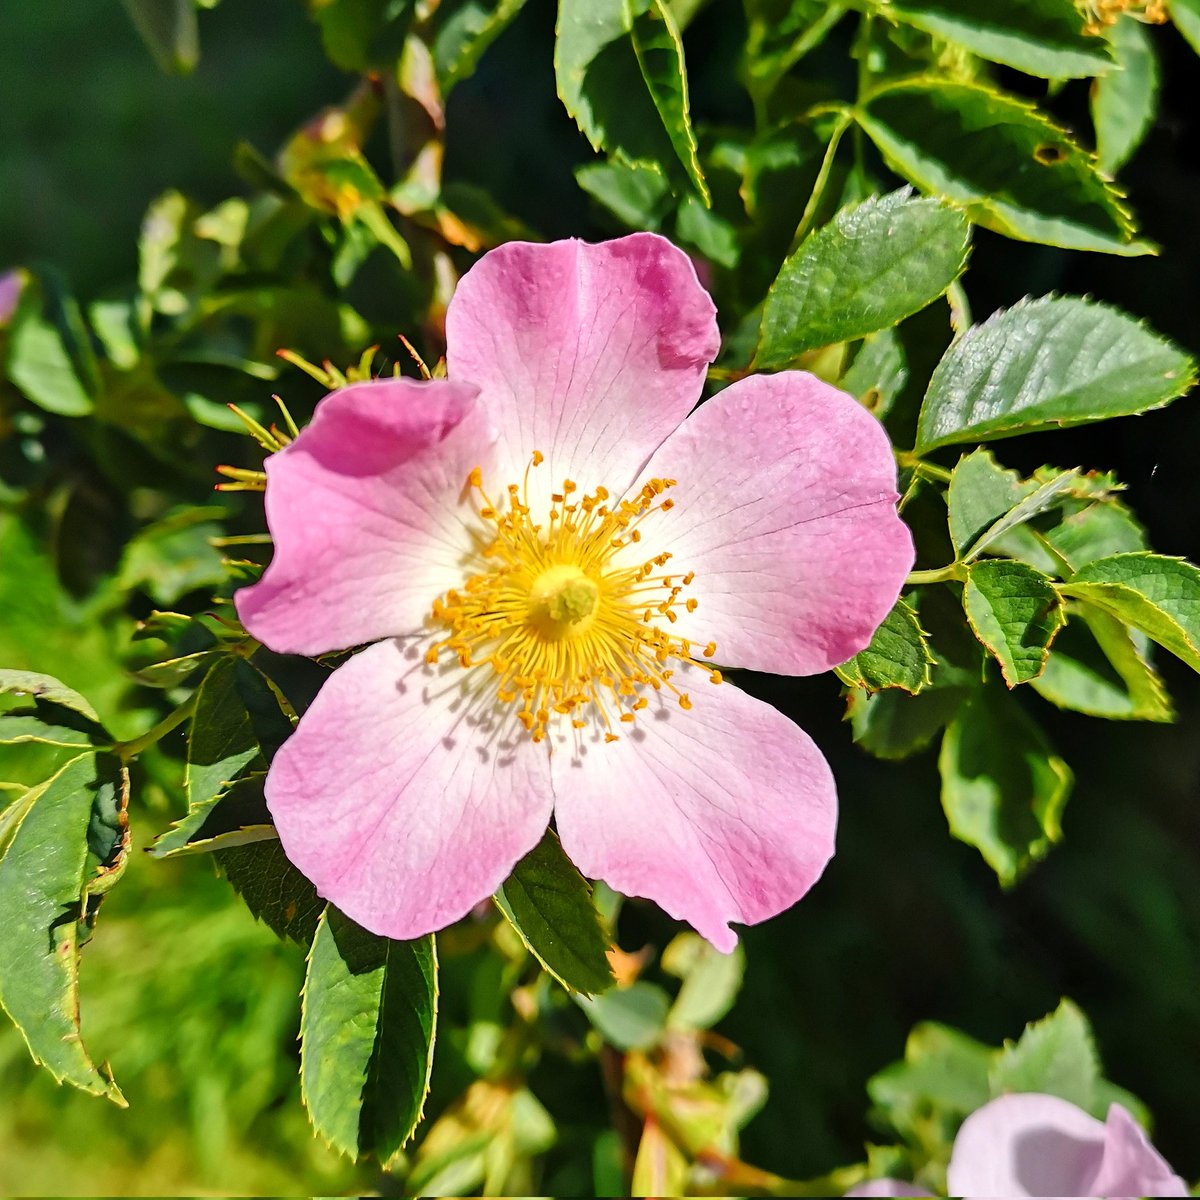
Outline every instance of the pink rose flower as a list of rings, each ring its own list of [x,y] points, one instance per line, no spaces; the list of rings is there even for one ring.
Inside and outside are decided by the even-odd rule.
[[[1188,1196],[1188,1188],[1153,1147],[1136,1121],[1122,1105],[1111,1104],[1106,1122],[1101,1123],[1070,1102],[1051,1095],[1026,1093],[1001,1096],[980,1108],[964,1121],[955,1139],[947,1172],[948,1194],[967,1197],[1099,1197]],[[928,1195],[909,1184],[891,1180],[875,1180],[846,1193],[851,1196],[903,1196]]]
[[[265,793],[286,854],[327,899],[372,932],[406,940],[448,925],[496,890],[554,817],[563,848],[583,873],[655,902],[726,951],[737,942],[728,922],[759,922],[790,906],[812,886],[833,853],[837,801],[829,767],[809,737],[776,710],[723,681],[714,664],[799,676],[823,671],[861,651],[894,602],[914,559],[910,535],[896,513],[894,455],[881,425],[849,396],[803,372],[745,378],[694,410],[719,343],[714,307],[685,255],[658,235],[638,234],[604,243],[507,244],[484,256],[461,281],[447,313],[448,380],[375,380],[330,393],[296,441],[267,460],[266,513],[276,552],[262,580],[236,596],[244,626],[274,651],[315,655],[374,642],[334,672],[272,764]]]

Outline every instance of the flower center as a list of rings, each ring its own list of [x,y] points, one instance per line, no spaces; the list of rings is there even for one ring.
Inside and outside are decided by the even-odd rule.
[[[599,585],[573,563],[557,563],[543,571],[534,581],[529,596],[529,623],[543,638],[554,640],[582,633],[593,623],[600,596]]]
[[[529,471],[545,461],[535,450],[521,485],[510,483],[503,506],[486,493],[478,467],[467,478],[488,531],[479,548],[479,569],[432,604],[432,621],[449,632],[429,648],[425,661],[435,665],[444,650],[457,655],[461,667],[489,666],[497,700],[514,707],[516,717],[535,741],[543,740],[552,724],[561,718],[577,731],[593,726],[609,741],[617,741],[616,725],[632,723],[654,693],[670,693],[685,710],[691,707],[690,697],[673,682],[673,662],[700,666],[714,683],[721,683],[720,672],[694,658],[689,639],[672,636],[665,627],[678,621],[678,608],[697,609],[697,599],[683,596],[695,573],[665,574],[669,550],[644,559],[622,552],[642,542],[642,522],[669,512],[674,502],[662,496],[676,481],[652,478],[635,495],[612,502],[606,487],[582,496],[570,479],[554,494],[544,523],[535,523],[527,502]],[[701,654],[711,659],[717,647],[710,641]]]

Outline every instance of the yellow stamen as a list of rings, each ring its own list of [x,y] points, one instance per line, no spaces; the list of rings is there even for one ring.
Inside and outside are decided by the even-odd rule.
[[[722,682],[720,673],[693,658],[691,644],[659,626],[677,621],[679,608],[694,613],[698,602],[682,595],[695,573],[660,575],[671,555],[667,550],[631,564],[620,552],[642,541],[641,523],[652,514],[670,512],[674,502],[659,497],[677,481],[652,478],[637,491],[614,501],[604,486],[582,496],[575,480],[563,479],[541,523],[534,523],[529,504],[529,471],[545,461],[540,451],[534,451],[521,484],[510,484],[500,495],[500,505],[484,489],[481,468],[471,470],[466,485],[476,496],[476,510],[488,533],[480,542],[477,571],[432,603],[432,621],[448,632],[426,652],[426,663],[435,664],[446,650],[464,667],[489,668],[497,701],[514,707],[516,719],[535,742],[541,742],[562,718],[564,730],[602,732],[605,742],[617,741],[613,725],[633,723],[650,702],[644,693],[671,692],[685,711],[693,704],[672,681],[670,662],[701,666],[714,683]],[[654,528],[647,540],[662,541],[662,531]],[[703,653],[710,659],[717,649],[710,641]]]

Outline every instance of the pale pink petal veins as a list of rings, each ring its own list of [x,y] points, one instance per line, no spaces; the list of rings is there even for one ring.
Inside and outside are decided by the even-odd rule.
[[[1104,1150],[1105,1126],[1068,1101],[1049,1095],[1025,1093],[1001,1096],[980,1108],[964,1121],[955,1139],[946,1178],[949,1195],[969,1197],[1076,1197],[1097,1195],[1092,1189]]]
[[[629,485],[648,457],[698,402],[708,366],[720,346],[714,307],[686,254],[658,235],[642,233],[598,244],[570,240],[544,244],[510,242],[486,254],[461,280],[446,312],[449,378],[474,383],[502,436],[510,477],[518,482],[534,449],[548,461],[530,475],[535,513],[568,476],[585,492],[601,484],[617,495]]]
[[[671,551],[670,571],[696,573],[686,594],[699,600],[695,613],[682,612],[670,633],[691,639],[700,647],[717,642],[716,661],[732,666],[786,674],[815,674],[847,660],[866,646],[895,601],[914,560],[911,534],[896,513],[896,468],[891,445],[880,423],[851,397],[805,372],[749,377],[719,392],[687,419],[650,460],[643,475],[677,479],[668,493],[675,508],[644,523],[644,544]]]
[[[287,653],[318,654],[416,630],[428,614],[433,600],[449,587],[461,584],[471,543],[465,522],[473,515],[464,490],[471,468],[487,463],[496,436],[470,384],[389,379],[355,384],[331,394],[319,403],[312,421],[291,444],[267,459],[266,517],[276,549],[262,581],[236,593],[237,612],[248,630],[273,650]]]
[[[499,887],[518,860],[538,842],[550,820],[552,797],[545,747],[534,744],[513,721],[500,731],[492,702],[472,702],[472,677],[456,665],[430,669],[423,661],[422,648],[388,640],[369,647],[334,672],[274,760],[266,784],[266,798],[286,855],[327,900],[373,933],[407,940],[441,929],[462,917]]]
[[[658,693],[633,725],[620,724],[617,743],[557,737],[551,759],[557,825],[564,849],[585,875],[604,880],[621,893],[650,898],[672,916],[686,921],[720,950],[730,951],[737,942],[728,922],[756,923],[777,914],[804,895],[820,875],[834,850],[836,795],[830,768],[809,737],[779,712],[727,683],[715,686],[695,668],[677,671],[674,681],[687,686],[694,707],[685,712],[669,693]]]
[[[1096,1176],[1091,1185],[1091,1194],[1109,1197],[1128,1197],[1149,1196],[1162,1197],[1191,1195],[1188,1187],[1150,1143],[1144,1131],[1124,1107],[1114,1103],[1109,1108],[1105,1129],[1103,1156]]]

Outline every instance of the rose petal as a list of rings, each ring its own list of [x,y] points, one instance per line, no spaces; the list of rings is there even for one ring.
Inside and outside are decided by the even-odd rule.
[[[463,490],[472,467],[487,462],[495,436],[471,386],[460,383],[390,379],[352,385],[326,397],[295,441],[267,460],[266,516],[276,549],[262,581],[236,593],[238,615],[251,633],[277,652],[319,654],[386,637],[410,633],[421,626],[434,600],[449,587],[461,585],[470,541],[464,521],[472,515]]]
[[[932,1197],[933,1194],[920,1188],[912,1182],[884,1178],[867,1181],[844,1193],[845,1197]]]
[[[1076,1197],[1097,1195],[1092,1186],[1104,1152],[1105,1126],[1068,1101],[1049,1095],[1027,1093],[1002,1096],[978,1109],[964,1121],[955,1139],[946,1178],[949,1195],[972,1197],[1030,1196],[1035,1197]]]
[[[727,922],[758,923],[790,906],[812,887],[833,853],[837,799],[830,769],[811,739],[779,712],[729,684],[714,686],[695,668],[678,671],[673,681],[687,686],[693,708],[685,712],[669,693],[659,693],[633,725],[617,724],[619,740],[610,744],[595,736],[575,743],[559,734],[551,761],[558,828],[564,849],[585,875],[602,879],[622,893],[650,898],[673,916],[686,921],[721,951],[731,951],[737,940]]]
[[[446,312],[449,378],[477,384],[492,420],[501,431],[510,477],[493,481],[500,492],[509,481],[519,481],[534,449],[546,456],[546,463],[531,474],[531,503],[536,515],[567,477],[586,491],[600,484],[620,495],[650,455],[699,400],[707,366],[720,346],[713,305],[685,254],[657,235],[642,233],[594,245],[575,240],[546,244],[508,243],[485,255],[461,280]]]
[[[699,600],[695,613],[681,612],[671,632],[701,645],[717,642],[716,662],[783,674],[813,674],[843,662],[864,648],[895,601],[913,562],[912,538],[895,509],[896,468],[892,448],[880,423],[850,396],[802,371],[744,378],[708,400],[672,434],[648,464],[643,475],[677,480],[667,494],[675,503],[671,511],[646,518],[639,550],[666,548],[673,554],[669,570],[696,575],[686,594]]]
[[[1109,1108],[1105,1130],[1103,1157],[1097,1174],[1091,1185],[1091,1194],[1108,1197],[1173,1196],[1188,1196],[1190,1192],[1186,1185],[1150,1143],[1145,1133],[1124,1106],[1114,1103]]]
[[[389,640],[370,647],[334,672],[272,763],[266,786],[267,802],[288,858],[313,882],[319,893],[364,927],[380,935],[410,940],[456,921],[500,886],[517,861],[537,843],[548,823],[553,801],[544,745],[500,734],[489,690],[486,704],[472,703],[468,689],[475,679],[456,665],[436,669],[425,666],[420,647]]]

